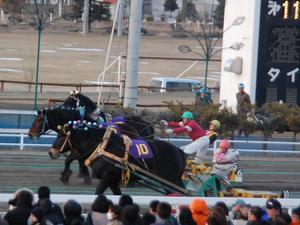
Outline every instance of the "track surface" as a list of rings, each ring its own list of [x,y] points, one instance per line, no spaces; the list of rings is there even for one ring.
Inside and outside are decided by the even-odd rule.
[[[0,150],[0,193],[14,193],[17,189],[25,187],[35,191],[41,185],[46,185],[50,186],[53,193],[78,194],[93,194],[98,180],[93,179],[92,185],[84,185],[82,179],[77,177],[78,171],[77,162],[72,165],[73,174],[71,176],[69,185],[62,184],[59,179],[63,166],[63,157],[57,160],[53,160],[48,157],[47,149],[28,149],[21,151],[17,149],[1,149]],[[291,197],[300,197],[300,157],[284,157],[263,155],[258,157],[242,156],[239,165],[244,171],[243,182],[240,186],[247,189],[280,192],[287,189],[291,192]],[[123,188],[123,192],[133,195],[161,195],[149,189],[138,185]],[[111,194],[110,189],[105,194]]]

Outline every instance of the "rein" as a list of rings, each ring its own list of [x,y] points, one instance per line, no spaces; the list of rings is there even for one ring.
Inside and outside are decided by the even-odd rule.
[[[42,114],[43,119],[44,117],[42,128],[38,135],[39,136],[43,135],[41,134],[46,134],[47,131],[45,130],[46,124],[49,128],[49,125],[47,116],[46,112],[45,114],[41,112]],[[48,134],[50,132],[49,130]]]

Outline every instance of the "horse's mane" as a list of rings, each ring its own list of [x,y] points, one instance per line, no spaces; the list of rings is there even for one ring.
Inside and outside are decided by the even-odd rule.
[[[78,98],[79,100],[79,106],[85,106],[86,108],[86,112],[90,114],[91,113],[97,108],[96,102],[95,104],[89,97],[88,97],[80,93],[76,94],[73,94],[68,97],[63,103],[63,106],[70,107],[77,107],[77,102],[75,98]]]

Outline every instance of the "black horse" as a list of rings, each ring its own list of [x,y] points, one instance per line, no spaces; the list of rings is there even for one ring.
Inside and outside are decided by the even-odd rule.
[[[145,141],[151,149],[153,154],[152,158],[145,159],[141,160],[129,154],[128,160],[144,169],[165,179],[183,188],[182,179],[181,180],[185,167],[185,156],[182,150],[167,142],[160,140],[153,139],[151,140],[145,140]],[[91,167],[94,173],[100,180],[95,193],[97,194],[101,194],[109,187],[115,195],[121,194],[121,190],[119,184],[121,180],[122,170],[119,168],[114,166],[113,160],[103,156],[97,158],[91,163]],[[83,160],[87,159],[96,147],[102,142],[103,136],[106,130],[105,128],[95,128],[73,129],[71,126],[70,131],[70,143],[72,144],[73,148],[77,150]],[[118,134],[112,133],[107,146],[105,150],[119,157],[124,157],[125,149],[122,136]]]
[[[44,133],[50,129],[55,131],[59,134],[53,144],[52,148],[48,151],[51,158],[58,158],[60,151],[60,149],[64,148],[62,151],[70,150],[71,147],[68,142],[64,142],[66,137],[62,130],[62,126],[69,121],[73,121],[84,120],[88,122],[95,123],[96,121],[92,120],[89,115],[81,110],[76,109],[63,106],[48,109],[44,109],[39,111],[38,115],[28,133],[29,137],[33,139],[37,138]],[[132,138],[140,138],[139,131],[147,138],[152,138],[154,135],[154,131],[153,127],[149,124],[145,122],[139,117],[128,117],[128,123],[122,123],[121,124],[119,120],[118,126],[121,132],[127,135]],[[67,157],[65,161],[65,165],[64,169],[61,174],[61,181],[67,184],[72,173],[70,166],[73,161],[78,159],[79,164],[80,172],[84,179],[84,183],[89,184],[91,183],[91,180],[88,169],[83,162],[78,156],[75,148]],[[133,126],[138,126],[136,129]],[[129,124],[133,125],[132,127]]]
[[[70,142],[66,139],[66,135],[62,130],[58,135],[52,145],[51,149],[49,150],[49,154],[51,158],[56,159],[63,153],[65,154],[66,152],[71,151],[71,154],[66,158],[65,163],[65,167],[61,175],[61,181],[67,184],[72,173],[72,170],[70,170],[70,166],[73,160],[78,160],[80,169],[80,172],[84,179],[84,183],[88,184],[92,183],[89,176],[87,167],[84,165],[83,161],[79,155],[78,151],[76,149],[72,149],[73,147]],[[143,121],[140,117],[135,116],[125,117],[123,123],[117,122],[119,123],[110,123],[117,128],[119,133],[122,134],[126,134],[128,137],[138,139],[153,139],[154,133],[153,127],[149,124]],[[141,128],[136,128],[132,126],[141,126]]]

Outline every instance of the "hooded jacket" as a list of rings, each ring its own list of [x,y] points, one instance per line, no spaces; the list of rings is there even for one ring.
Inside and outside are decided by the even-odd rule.
[[[205,201],[201,199],[195,199],[190,203],[189,207],[191,211],[192,215],[192,216],[194,220],[197,224],[198,225],[204,225],[206,224],[209,212],[209,210]]]

